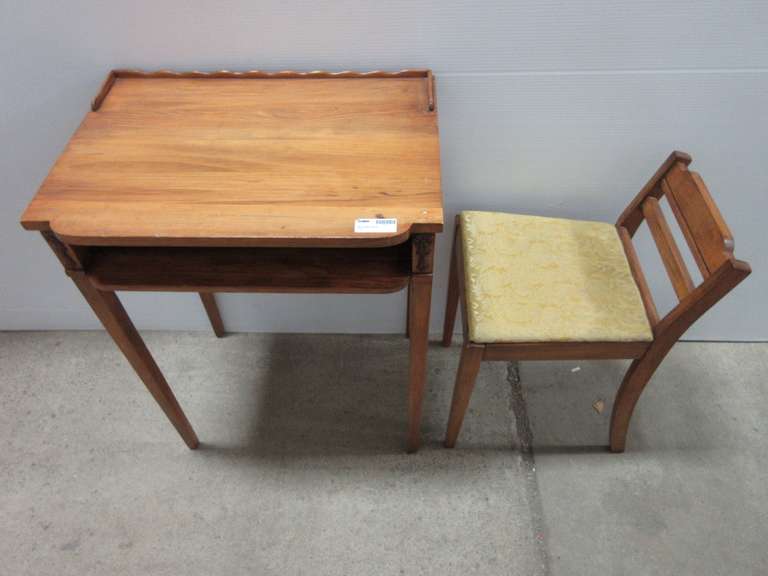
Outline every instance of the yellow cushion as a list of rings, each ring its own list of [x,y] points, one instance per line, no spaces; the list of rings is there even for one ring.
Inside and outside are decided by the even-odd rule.
[[[460,216],[470,340],[479,343],[508,342],[579,341],[652,341],[652,333],[637,286],[634,281],[617,231],[612,224],[490,212],[467,211]]]

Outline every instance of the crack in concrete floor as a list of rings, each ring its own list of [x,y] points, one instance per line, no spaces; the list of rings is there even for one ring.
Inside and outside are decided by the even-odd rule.
[[[520,377],[518,362],[509,362],[506,367],[507,371],[506,380],[511,392],[510,401],[512,411],[514,415],[521,461],[525,469],[525,489],[531,517],[536,556],[544,576],[549,576],[551,572],[546,525],[540,489],[536,472],[535,459],[533,448],[533,435],[528,417],[526,404]]]

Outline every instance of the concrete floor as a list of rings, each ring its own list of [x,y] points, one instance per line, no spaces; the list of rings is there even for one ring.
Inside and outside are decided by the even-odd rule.
[[[760,574],[768,572],[768,438],[764,407],[768,406],[768,344],[680,344],[672,352],[638,406],[625,455],[604,452],[612,397],[625,366],[624,362],[484,364],[458,448],[450,452],[440,446],[459,351],[432,347],[424,422],[425,446],[417,455],[403,455],[408,342],[399,337],[233,335],[219,341],[205,333],[148,333],[145,337],[203,443],[197,452],[188,451],[110,341],[99,332],[0,333],[0,574],[486,574]],[[601,414],[592,407],[596,399],[606,402]]]

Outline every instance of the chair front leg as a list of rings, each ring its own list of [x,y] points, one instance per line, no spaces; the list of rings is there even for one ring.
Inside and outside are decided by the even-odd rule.
[[[639,358],[633,360],[625,375],[621,385],[616,395],[611,417],[609,442],[611,451],[617,453],[624,452],[629,424],[635,407],[644,389],[672,346],[661,343],[657,341]]]
[[[462,349],[453,395],[448,424],[444,445],[448,448],[454,448],[474,388],[477,375],[479,371],[485,347],[465,343]]]

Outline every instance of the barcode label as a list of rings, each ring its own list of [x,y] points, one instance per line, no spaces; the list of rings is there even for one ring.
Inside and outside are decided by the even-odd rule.
[[[397,218],[376,218],[372,219],[362,218],[355,219],[354,230],[355,233],[384,233],[397,232]]]

